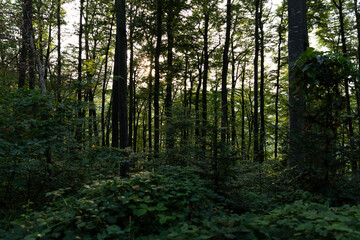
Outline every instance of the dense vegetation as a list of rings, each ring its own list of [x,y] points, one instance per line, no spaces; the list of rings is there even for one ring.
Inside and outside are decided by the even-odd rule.
[[[360,17],[357,0],[285,1],[255,0],[153,0],[97,0],[64,1],[58,0],[0,0],[0,74],[0,239],[197,239],[360,239],[360,100],[359,89],[360,39]],[[77,21],[69,15],[75,11]]]

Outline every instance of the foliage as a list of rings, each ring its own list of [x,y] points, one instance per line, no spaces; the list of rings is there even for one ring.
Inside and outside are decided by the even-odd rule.
[[[146,172],[136,174],[130,179],[99,180],[85,186],[74,195],[68,194],[66,189],[61,189],[48,194],[52,199],[52,204],[42,211],[36,212],[29,212],[7,226],[6,230],[0,230],[0,237],[4,239],[138,239],[268,239],[356,239],[360,237],[360,225],[358,219],[360,212],[360,206],[351,207],[347,205],[336,208],[331,207],[326,203],[314,203],[310,193],[302,193],[304,199],[277,208],[264,215],[249,213],[238,215],[226,210],[220,202],[224,200],[206,187],[206,183],[200,179],[190,170],[171,167],[166,167],[154,173]]]
[[[25,216],[21,220],[12,222],[13,227],[6,237],[14,239],[21,239],[32,236],[41,236],[45,239],[53,238],[74,239],[77,235],[83,239],[93,239],[136,238],[143,235],[158,234],[176,223],[185,221],[200,222],[204,218],[216,214],[217,209],[210,199],[217,199],[217,195],[206,189],[203,182],[189,171],[181,171],[177,168],[164,168],[161,173],[143,173],[135,175],[129,180],[116,179],[105,181],[96,181],[90,185],[86,185],[75,196],[63,197],[62,190],[47,194],[54,198],[54,203],[42,212],[35,212]]]
[[[0,171],[1,193],[3,204],[9,207],[15,202],[21,204],[35,198],[36,195],[48,188],[52,178],[56,176],[58,172],[68,165],[67,160],[75,155],[76,145],[72,136],[72,107],[68,102],[58,103],[50,96],[44,96],[38,91],[30,91],[24,89],[12,92],[6,92],[6,89],[1,89],[2,94],[0,100]],[[56,182],[52,182],[52,189],[59,187]],[[68,178],[67,181],[72,181],[72,178]],[[67,175],[68,171],[61,173]],[[65,169],[70,170],[70,165]],[[64,179],[57,179],[60,181],[66,180]]]
[[[342,150],[338,140],[339,129],[342,124],[345,124],[349,116],[346,115],[346,103],[345,90],[349,82],[355,78],[356,70],[353,63],[349,59],[337,54],[326,54],[310,48],[300,56],[292,70],[296,78],[295,84],[298,92],[302,92],[304,97],[305,109],[303,116],[305,121],[303,128],[304,135],[299,137],[303,138],[302,145],[305,161],[301,167],[303,176],[307,176],[306,182],[317,190],[317,188],[330,183],[333,179],[336,171],[346,167],[346,163],[340,155]]]

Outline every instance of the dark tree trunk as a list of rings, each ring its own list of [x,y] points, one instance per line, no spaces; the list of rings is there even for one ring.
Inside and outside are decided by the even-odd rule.
[[[133,146],[133,129],[135,112],[134,105],[135,101],[134,96],[135,89],[134,84],[135,86],[134,77],[134,41],[133,37],[134,33],[134,22],[133,24],[134,19],[134,15],[136,16],[136,10],[134,14],[134,11],[131,6],[130,13],[130,34],[129,38],[130,46],[130,51],[129,82],[129,102],[130,100],[129,107],[129,146]]]
[[[201,58],[198,55],[198,67],[199,77],[198,75],[199,82],[196,90],[195,103],[195,112],[196,118],[195,125],[196,123],[195,130],[195,135],[197,143],[199,141],[200,133],[200,111],[199,107],[200,103],[200,94],[202,78],[202,71],[203,57],[203,53],[202,51]]]
[[[79,105],[78,114],[77,114],[79,118],[84,117],[83,115],[82,117],[82,110],[80,106],[81,105],[82,97],[82,53],[83,49],[82,47],[83,27],[83,18],[84,4],[84,0],[80,0],[80,10],[79,29],[79,43],[78,62],[78,78],[77,97],[78,103]],[[80,143],[81,141],[83,136],[82,129],[82,125],[80,122],[77,127],[76,134],[76,138]]]
[[[58,39],[57,48],[57,82],[56,87],[57,95],[57,99],[60,103],[61,99],[61,90],[60,90],[62,82],[61,75],[62,66],[62,62],[61,57],[62,59],[61,52],[61,0],[57,0],[57,41]]]
[[[288,40],[289,62],[289,142],[288,163],[288,167],[293,167],[301,163],[304,156],[304,153],[301,142],[302,138],[302,129],[304,125],[304,120],[303,113],[305,108],[303,92],[297,91],[297,87],[294,85],[295,77],[292,73],[292,68],[295,62],[298,58],[306,49],[308,45],[308,39],[306,17],[306,0],[288,0],[288,19],[289,35]]]
[[[245,96],[244,92],[245,86],[245,76],[246,66],[245,63],[242,69],[241,95],[241,108],[242,114],[241,119],[242,117],[241,126],[241,154],[244,158],[245,154],[246,145],[245,136]],[[251,133],[250,129],[249,128],[249,133]],[[250,143],[249,144],[250,146]]]
[[[166,143],[166,149],[170,149],[173,148],[174,144],[174,133],[171,129],[171,127],[169,123],[171,122],[172,114],[172,92],[173,70],[173,57],[174,37],[173,32],[174,18],[174,14],[173,10],[171,6],[174,4],[173,1],[169,1],[170,6],[168,9],[167,19],[166,23],[168,43],[167,48],[167,63],[168,71],[166,77],[166,88],[165,109],[165,113],[167,120]]]
[[[110,47],[111,43],[112,35],[112,30],[114,23],[114,14],[111,20],[109,34],[109,39],[106,47],[105,58],[105,66],[103,83],[102,90],[102,100],[101,117],[101,121],[102,141],[102,146],[106,146],[105,126],[105,108],[106,92],[109,80],[108,79],[108,60]]]
[[[259,161],[259,136],[258,115],[258,67],[259,47],[259,4],[260,6],[259,1],[261,0],[256,0],[255,2],[256,6],[255,25],[255,47],[254,68],[254,114],[253,112],[254,120],[254,150],[254,160]]]
[[[232,60],[231,62],[232,66],[231,71],[232,69],[231,76],[231,80],[232,78],[231,85],[231,128],[231,143],[234,148],[236,144],[236,122],[235,103],[235,95],[237,76],[235,76],[235,64],[235,55],[233,41],[231,51]]]
[[[116,17],[117,21],[116,40],[115,54],[114,71],[114,79],[118,78],[119,86],[118,94],[119,108],[119,122],[120,144],[120,148],[124,149],[124,148],[128,147],[129,142],[128,137],[128,123],[127,100],[127,50],[126,27],[125,4],[125,0],[116,0]],[[120,173],[122,177],[127,176],[129,169],[129,163],[125,164],[122,164]]]
[[[149,77],[148,92],[149,90],[148,97],[148,147],[150,151],[152,148],[152,94],[153,96],[152,87],[152,82],[153,78],[152,74],[153,70],[153,54],[151,50],[150,57],[150,68]]]
[[[161,48],[162,28],[162,0],[157,0],[157,9],[156,13],[157,19],[156,25],[157,23],[157,39],[155,55],[155,76],[154,97],[154,129],[154,147],[155,157],[159,157],[160,141],[160,118],[159,114],[160,114],[159,108],[160,80],[160,65],[159,61],[161,52]]]
[[[262,16],[263,14],[263,0],[260,0],[260,11],[259,16],[260,38],[260,60],[261,64],[260,83],[260,126],[259,157],[259,163],[263,163],[265,159],[265,149],[266,145],[265,138],[265,111],[264,82],[264,60],[265,62],[264,55],[265,48],[264,45],[264,33]]]
[[[277,61],[276,80],[276,84],[275,105],[275,145],[274,149],[275,159],[277,159],[278,155],[278,146],[279,138],[278,140],[279,116],[279,101],[280,81],[281,60],[281,49],[283,38],[282,34],[283,34],[283,26],[284,17],[283,19],[284,11],[281,12],[281,16],[280,23],[278,29],[278,37],[277,54],[277,58],[276,63]]]
[[[222,102],[221,109],[222,113],[221,120],[221,139],[222,143],[226,143],[227,142],[228,132],[228,113],[227,92],[228,94],[227,87],[227,79],[228,69],[229,57],[228,57],[230,42],[231,18],[231,0],[227,0],[227,4],[226,31],[226,36],[223,55],[222,77],[222,90],[221,94],[222,98],[221,104]]]
[[[357,39],[358,40],[357,53],[357,58],[359,70],[360,68],[360,14],[358,10],[358,0],[354,0],[354,8],[356,20]],[[359,90],[360,84],[358,79],[355,84],[356,84],[356,92],[357,108],[357,112],[359,116],[360,114],[360,95]],[[358,128],[360,132],[360,117],[358,117]]]
[[[204,151],[206,147],[206,143],[207,117],[207,85],[208,79],[209,63],[208,42],[209,22],[209,11],[206,7],[205,11],[204,42],[204,71],[203,82],[202,103],[202,131],[203,149]]]

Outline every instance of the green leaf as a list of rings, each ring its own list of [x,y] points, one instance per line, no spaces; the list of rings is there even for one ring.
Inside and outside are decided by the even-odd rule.
[[[147,213],[147,209],[136,209],[133,211],[134,215],[139,216],[141,216]]]

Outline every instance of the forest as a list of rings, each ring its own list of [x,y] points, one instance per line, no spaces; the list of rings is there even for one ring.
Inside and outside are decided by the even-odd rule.
[[[327,239],[360,239],[360,6],[356,0],[42,0],[0,0],[0,239],[13,240],[62,239],[186,240],[215,239]]]

